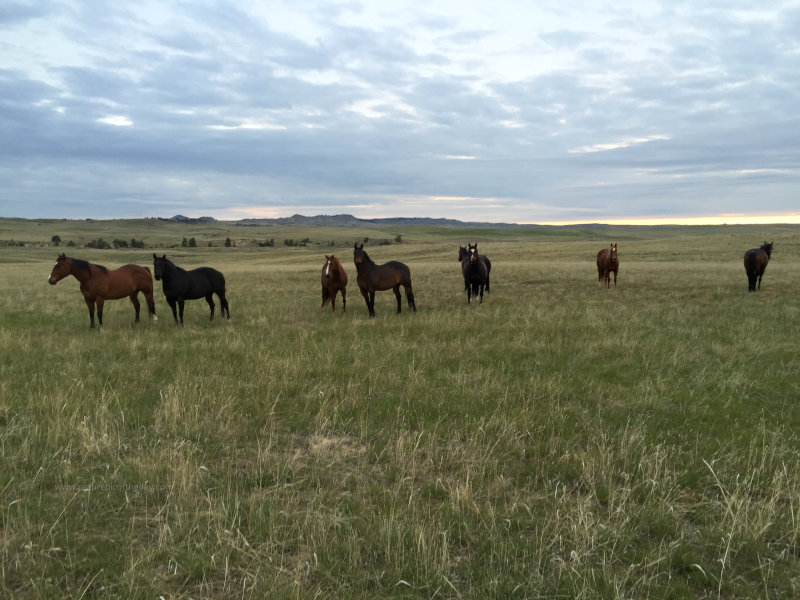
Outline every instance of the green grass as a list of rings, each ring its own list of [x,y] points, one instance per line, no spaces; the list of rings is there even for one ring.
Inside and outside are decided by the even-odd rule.
[[[312,238],[306,248],[171,248],[182,237],[223,240],[225,231],[169,225],[146,250],[69,249],[67,253],[112,267],[129,262],[151,265],[153,252],[164,252],[182,266],[212,265],[227,275],[232,321],[209,321],[204,301],[188,302],[184,328],[175,328],[157,283],[158,322],[135,325],[128,300],[106,303],[103,332],[91,331],[77,282],[69,277],[53,287],[44,282],[59,249],[44,246],[52,236],[114,239],[99,223],[74,223],[67,235],[44,225],[4,220],[3,239],[29,240],[33,246],[0,248],[0,596],[19,598],[793,598],[800,587],[800,396],[798,344],[800,253],[796,227],[675,228],[533,233],[481,232],[481,251],[492,258],[492,291],[481,305],[467,305],[456,256],[468,239],[426,228],[370,232],[374,240],[403,235],[404,243],[366,248],[377,262],[399,258],[410,265],[419,312],[396,315],[391,292],[378,293],[375,319],[369,320],[355,281],[351,240],[364,238],[363,231],[288,230],[275,240]],[[333,249],[350,274],[348,313],[320,310],[319,271]],[[741,256],[764,239],[776,242],[760,293],[748,294]],[[611,239],[620,239],[620,287],[608,290],[598,284],[593,255]],[[140,222],[112,222],[124,238],[150,239]]]

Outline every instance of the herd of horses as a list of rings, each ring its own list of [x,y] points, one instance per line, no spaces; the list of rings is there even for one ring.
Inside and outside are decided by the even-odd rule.
[[[183,325],[184,305],[186,300],[205,298],[210,308],[210,319],[213,320],[215,311],[214,294],[219,298],[221,315],[230,320],[230,313],[225,291],[225,279],[222,273],[210,267],[201,267],[187,271],[168,260],[165,255],[159,256],[153,253],[153,275],[148,267],[128,264],[113,270],[79,259],[69,257],[60,253],[47,281],[52,285],[71,274],[77,279],[89,312],[91,329],[95,327],[95,308],[97,313],[99,328],[103,327],[102,318],[105,301],[129,297],[135,311],[135,322],[139,322],[140,309],[139,292],[144,295],[151,318],[157,321],[153,292],[153,277],[162,283],[162,290],[171,309],[175,325]],[[355,242],[353,258],[357,273],[357,284],[366,304],[370,319],[375,317],[374,303],[376,291],[393,290],[397,303],[397,313],[401,312],[401,285],[404,290],[409,308],[416,313],[416,308],[409,267],[402,262],[392,261],[379,265],[372,261],[361,245]],[[477,244],[459,247],[458,259],[461,264],[468,305],[474,297],[482,304],[484,291],[490,292],[491,262],[487,256],[479,254]],[[321,272],[322,295],[322,309],[329,301],[334,312],[337,294],[342,294],[342,311],[346,313],[346,289],[348,277],[340,261],[333,255],[327,256]],[[748,291],[760,289],[762,277],[771,256],[773,244],[765,242],[761,247],[748,250],[744,256],[744,265],[748,280]],[[619,266],[616,242],[597,252],[598,280],[609,288],[612,274],[616,289]]]

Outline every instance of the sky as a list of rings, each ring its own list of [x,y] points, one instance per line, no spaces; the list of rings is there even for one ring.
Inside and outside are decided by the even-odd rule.
[[[206,1],[4,0],[0,5],[0,216],[31,218],[104,218],[203,216],[227,219],[349,213],[358,217],[430,217],[477,221],[530,223],[621,222],[800,222],[800,0],[756,2],[749,0],[645,0],[634,2],[524,0],[328,1],[318,0]]]

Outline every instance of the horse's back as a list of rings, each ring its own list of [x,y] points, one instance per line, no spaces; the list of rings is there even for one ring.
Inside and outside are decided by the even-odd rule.
[[[410,283],[410,268],[406,264],[399,261],[392,260],[385,263],[380,267],[385,267],[390,269],[399,275],[402,284]]]
[[[127,264],[113,270],[107,270],[105,274],[105,297],[108,299],[117,299],[132,295],[137,292],[141,291],[147,294],[152,292],[153,288],[153,282],[151,274],[148,268],[133,264]]]
[[[598,267],[605,267],[608,260],[609,251],[607,248],[599,251],[597,255],[597,263]]]
[[[215,292],[223,295],[225,291],[225,279],[223,274],[219,271],[211,267],[200,267],[188,272],[194,285],[197,285],[202,289],[198,290],[204,293]]]

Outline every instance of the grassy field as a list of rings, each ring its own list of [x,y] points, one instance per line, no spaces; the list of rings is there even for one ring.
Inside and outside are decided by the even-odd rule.
[[[800,593],[800,294],[800,228],[788,226],[519,230],[246,228],[220,224],[189,226],[152,220],[108,222],[0,220],[0,240],[23,241],[0,249],[0,597],[19,598],[796,598]],[[112,267],[131,262],[152,266],[152,252],[164,253],[181,267],[212,266],[226,274],[232,321],[210,321],[204,300],[188,302],[183,329],[175,327],[157,283],[158,322],[135,325],[128,300],[106,303],[103,332],[91,331],[77,281],[69,277],[53,287],[45,283],[58,251]],[[368,237],[365,248],[376,262],[399,259],[411,266],[418,312],[395,314],[392,292],[378,293],[375,319],[368,319],[352,260],[352,242]],[[474,240],[492,260],[492,292],[468,307],[457,258],[458,246]],[[339,255],[350,277],[347,314],[320,309],[319,275],[326,252]],[[742,254],[766,239],[776,244],[760,293],[748,293]],[[597,282],[594,255],[611,240],[619,243],[619,288],[606,289]],[[145,249],[94,250],[82,246],[97,237],[145,240]],[[283,241],[307,239],[306,247],[287,247]],[[257,241],[275,238],[275,248],[258,248]],[[193,237],[199,247],[181,248],[181,239]],[[53,234],[63,239],[59,249],[49,245]]]

